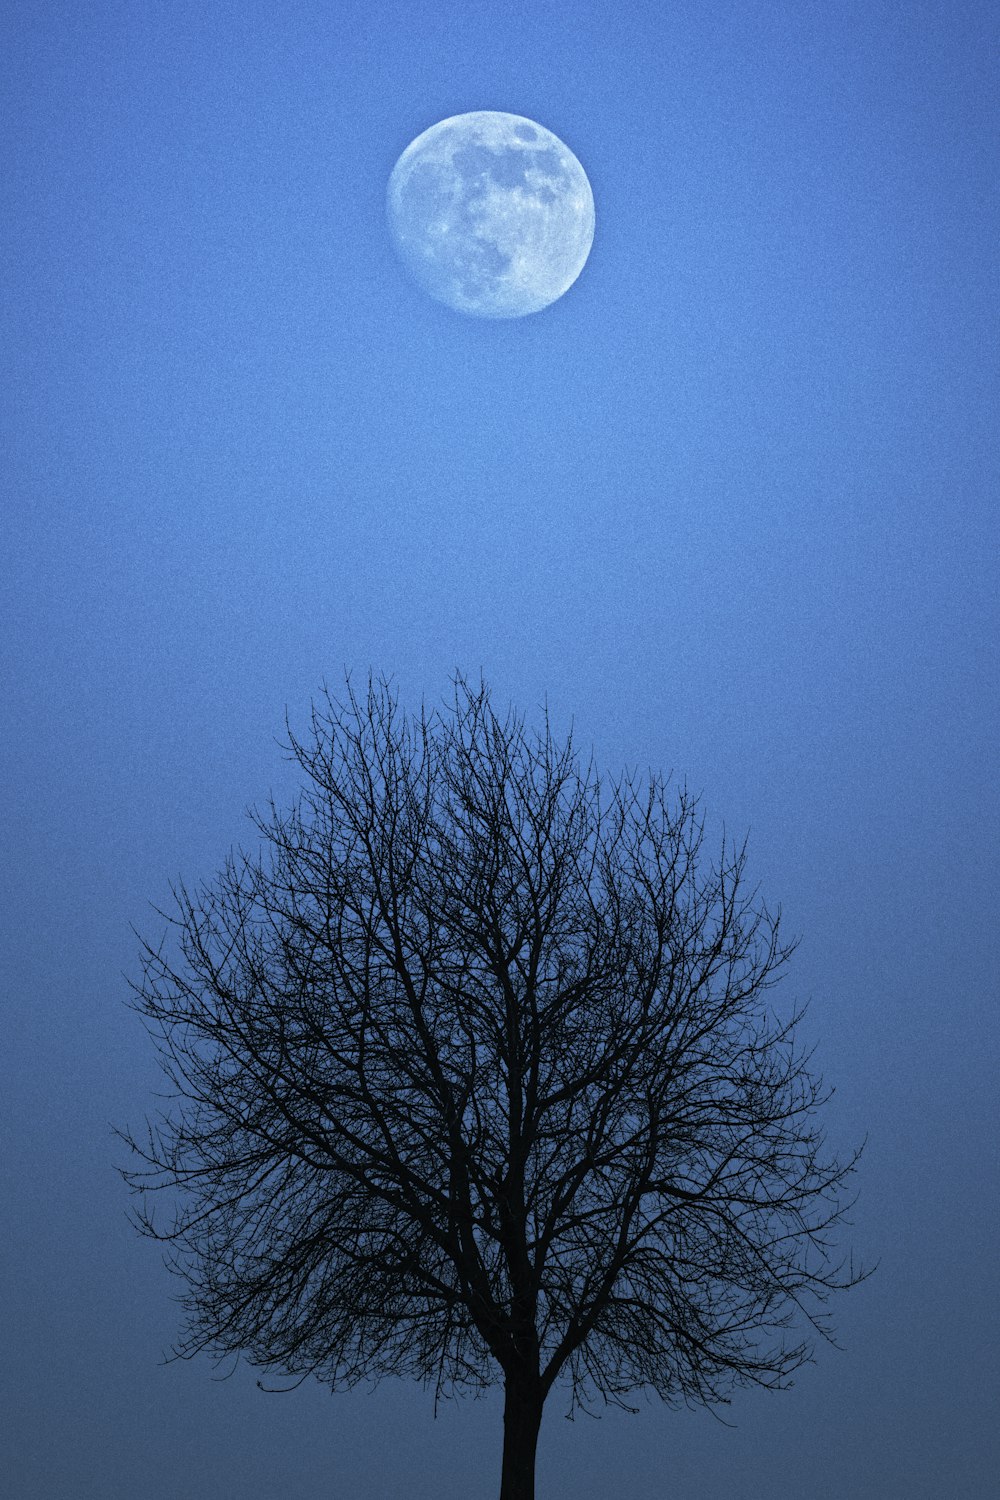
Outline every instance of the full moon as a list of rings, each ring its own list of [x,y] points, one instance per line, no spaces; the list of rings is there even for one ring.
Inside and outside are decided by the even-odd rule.
[[[490,319],[516,318],[542,309],[560,298],[577,279],[589,255],[595,227],[594,199],[587,176],[573,152],[554,134],[528,118],[501,112],[481,111],[454,116],[437,123],[415,139],[399,157],[388,182],[387,207],[390,230],[399,257],[416,282],[433,297],[462,313]]]

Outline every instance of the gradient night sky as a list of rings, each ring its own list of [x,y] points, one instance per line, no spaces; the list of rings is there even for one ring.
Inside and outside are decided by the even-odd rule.
[[[222,0],[6,0],[0,38],[4,162],[0,171],[3,783],[3,1475],[13,1500],[492,1500],[499,1478],[501,1398],[445,1404],[401,1381],[333,1398],[315,1383],[285,1397],[260,1395],[247,1367],[214,1384],[212,1363],[159,1364],[178,1329],[177,1286],[130,1227],[109,1123],[140,1125],[161,1078],[121,977],[138,973],[131,923],[150,934],[171,879],[207,877],[249,832],[243,809],[295,785],[278,746],[285,708],[300,727],[324,677],[337,689],[345,667],[393,674],[405,703],[440,702],[457,665],[533,716],[543,697],[603,765],[672,768],[703,793],[709,820],[750,836],[751,873],[802,939],[787,988],[813,1000],[804,1034],[837,1094],[826,1115],[837,1148],[870,1136],[849,1243],[880,1272],[834,1305],[840,1341],[784,1395],[739,1394],[724,1425],[659,1405],[567,1424],[558,1388],[542,1423],[539,1496],[580,1500],[951,1500],[995,1495],[997,1351],[997,780],[998,12],[991,0],[680,0],[676,3],[518,0]],[[558,133],[587,169],[598,205],[595,247],[576,286],[542,314],[502,323],[462,318],[414,289],[395,262],[384,221],[385,182],[402,148],[437,119],[478,108],[523,113]]]

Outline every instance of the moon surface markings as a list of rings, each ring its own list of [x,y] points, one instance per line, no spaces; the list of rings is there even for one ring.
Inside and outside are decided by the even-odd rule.
[[[464,313],[487,318],[511,318],[537,311],[559,298],[577,278],[589,254],[594,232],[594,199],[584,170],[572,152],[553,133],[523,117],[497,112],[478,112],[449,118],[425,131],[403,152],[390,177],[387,198],[389,224],[395,246],[406,269],[431,296]]]

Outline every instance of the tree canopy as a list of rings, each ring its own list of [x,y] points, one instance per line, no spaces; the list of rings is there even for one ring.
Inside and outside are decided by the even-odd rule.
[[[143,1195],[137,1218],[144,1231],[168,1242],[188,1318],[177,1354],[243,1354],[260,1369],[338,1387],[391,1373],[430,1382],[439,1394],[503,1383],[506,1394],[502,1500],[533,1496],[534,1451],[543,1403],[558,1378],[574,1404],[618,1402],[645,1386],[669,1403],[718,1404],[741,1383],[780,1388],[810,1355],[829,1294],[861,1278],[835,1255],[832,1233],[845,1211],[844,1186],[857,1161],[828,1154],[816,1113],[827,1096],[794,1039],[801,1011],[779,1018],[767,1001],[792,952],[779,920],[745,883],[746,848],[725,842],[710,860],[697,799],[656,775],[605,782],[572,743],[494,710],[488,688],[458,677],[449,706],[407,717],[385,681],[318,700],[307,733],[288,740],[304,781],[296,804],[254,814],[260,848],[231,857],[212,884],[174,890],[173,936],[147,946],[134,1001],[158,1045],[174,1100],[141,1134],[122,1133],[143,1162],[125,1175]],[[149,1194],[169,1190],[175,1217],[158,1225]]]

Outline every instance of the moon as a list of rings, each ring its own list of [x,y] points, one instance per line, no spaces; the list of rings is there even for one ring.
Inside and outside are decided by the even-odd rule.
[[[446,118],[419,135],[399,157],[388,182],[387,211],[392,240],[405,269],[428,294],[459,312],[480,318],[509,319],[537,312],[560,298],[579,277],[591,249],[595,225],[594,197],[585,171],[571,150],[555,134],[528,118],[503,112],[479,111]]]

